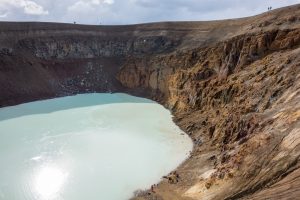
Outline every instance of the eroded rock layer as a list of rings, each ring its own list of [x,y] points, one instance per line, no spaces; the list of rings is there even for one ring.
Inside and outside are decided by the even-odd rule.
[[[137,199],[163,199],[168,200],[187,199],[295,199],[299,197],[300,186],[299,169],[300,141],[300,5],[295,5],[248,18],[208,22],[176,22],[123,26],[91,26],[43,23],[0,23],[0,107],[35,100],[88,92],[125,92],[154,99],[173,111],[176,123],[191,136],[195,145],[190,158],[151,191],[137,192]]]

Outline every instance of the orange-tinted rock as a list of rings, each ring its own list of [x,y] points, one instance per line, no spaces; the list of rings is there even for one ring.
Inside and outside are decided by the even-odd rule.
[[[198,199],[236,199],[240,198],[255,199],[267,198],[276,199],[277,194],[282,198],[296,199],[300,188],[298,177],[300,149],[300,90],[300,6],[296,5],[253,17],[235,20],[199,22],[165,23],[125,26],[103,27],[72,25],[17,23],[0,23],[0,107],[33,100],[86,92],[125,92],[155,99],[173,111],[177,124],[192,137],[195,144],[191,157],[177,169],[180,178],[163,181],[155,189],[155,193],[142,193],[137,199],[181,199],[185,200]]]

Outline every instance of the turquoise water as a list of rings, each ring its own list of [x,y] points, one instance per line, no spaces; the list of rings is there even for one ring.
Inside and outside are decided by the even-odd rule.
[[[187,156],[192,147],[192,142],[172,121],[172,117],[169,111],[162,106],[152,101],[123,94],[85,94],[74,96],[34,102],[0,109],[0,200],[81,200],[85,199],[92,200],[123,200],[131,198],[135,190],[148,188],[159,181],[161,177],[177,167]]]

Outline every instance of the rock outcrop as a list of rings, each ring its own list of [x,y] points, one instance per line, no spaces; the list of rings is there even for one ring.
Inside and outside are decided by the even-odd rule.
[[[150,98],[160,102],[173,112],[175,122],[194,140],[194,149],[189,159],[176,170],[176,182],[164,180],[150,192],[140,194],[136,199],[163,199],[167,200],[192,199],[299,199],[300,183],[300,63],[300,4],[255,16],[241,19],[206,22],[176,22],[123,26],[91,26],[43,23],[0,23],[0,107],[36,100],[88,92],[124,92]]]

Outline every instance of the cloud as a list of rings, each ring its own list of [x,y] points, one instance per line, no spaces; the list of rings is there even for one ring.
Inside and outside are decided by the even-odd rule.
[[[88,12],[93,9],[93,4],[95,4],[91,2],[79,1],[77,2],[76,2],[72,5],[67,8],[67,11],[70,12]]]
[[[109,6],[110,7],[113,3],[114,5],[114,0],[80,0],[78,1],[77,1],[73,4],[68,7],[67,6],[67,11],[64,16],[64,20],[65,19],[69,21],[83,22],[82,18],[83,19],[87,19],[85,23],[94,23],[98,18],[98,23],[100,23],[100,16],[105,12],[110,12]]]
[[[37,4],[35,1],[29,0],[0,0],[0,9],[6,13],[0,15],[3,17],[7,17],[10,14],[14,15],[13,11],[18,12],[22,9],[23,13],[30,15],[48,15],[49,13],[48,11],[44,9],[41,5]]]
[[[237,0],[0,0],[0,15],[1,19],[19,21],[43,21],[66,22],[71,23],[74,21],[85,24],[123,24],[142,23],[158,21],[192,21],[211,20],[244,17],[261,13],[266,11],[270,5],[273,9],[293,4],[300,3],[300,0]]]
[[[82,0],[75,2],[75,3],[67,8],[68,13],[69,12],[73,12],[74,14],[83,13],[90,13],[91,15],[90,11],[98,9],[98,6],[103,5],[101,6],[110,5],[114,3],[114,0]]]
[[[22,1],[22,4],[21,4],[24,9],[24,13],[32,15],[47,15],[50,13],[46,10],[44,10],[44,8],[33,1],[26,0]]]
[[[0,14],[0,18],[6,18],[8,15],[7,11],[6,13],[2,13]]]
[[[114,0],[104,0],[103,2],[107,4],[113,4],[114,2]]]
[[[98,6],[102,4],[103,5],[107,4],[110,5],[114,3],[114,0],[79,0],[81,1],[77,1],[66,9],[71,10],[83,10],[84,12],[85,8],[92,8],[90,7],[97,8],[94,6]],[[81,7],[82,6],[84,7]]]
[[[86,2],[89,2],[87,3],[98,5],[102,3],[105,4],[113,4],[114,2],[114,0],[90,0]]]

